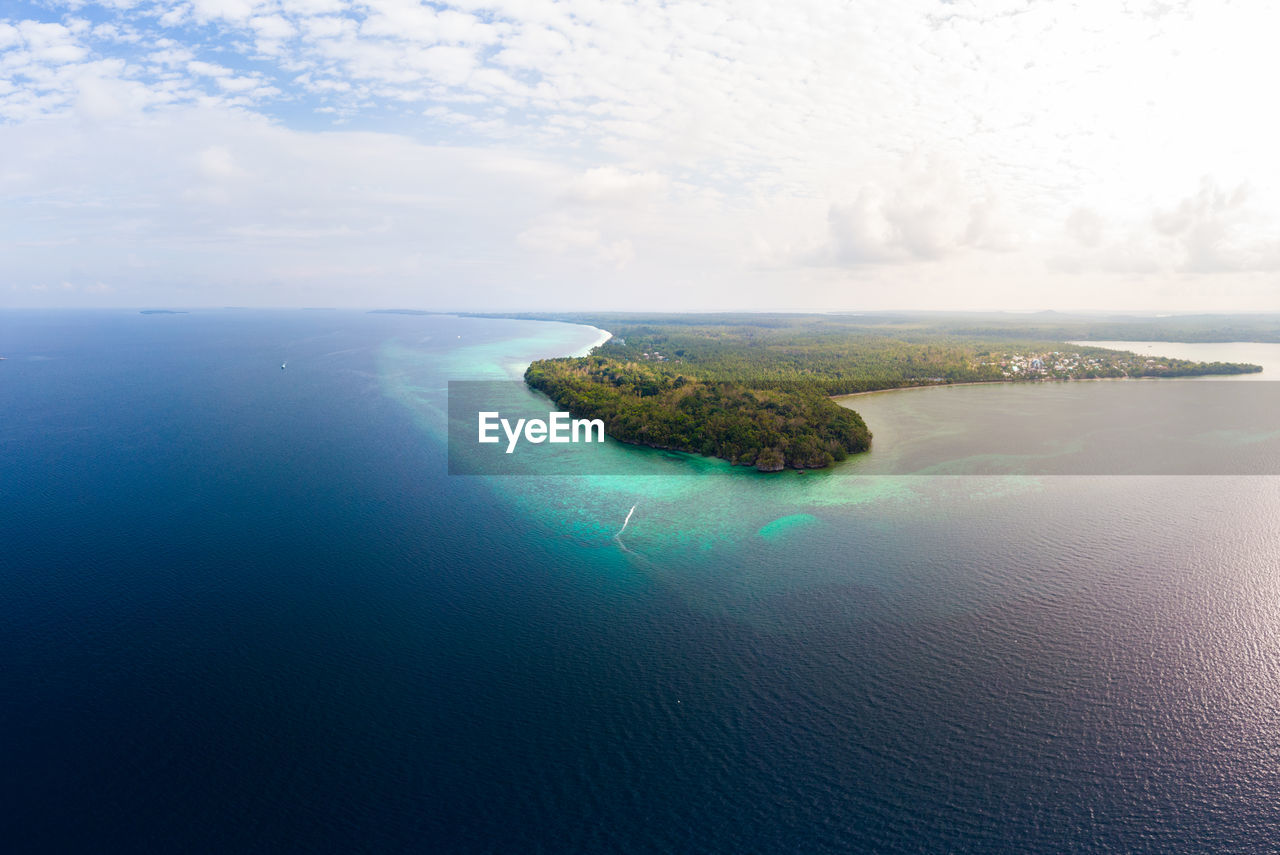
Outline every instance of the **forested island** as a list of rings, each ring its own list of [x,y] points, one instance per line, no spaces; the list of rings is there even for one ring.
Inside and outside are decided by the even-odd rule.
[[[870,448],[871,432],[857,413],[830,400],[833,396],[906,387],[978,382],[1036,382],[1110,378],[1221,375],[1261,371],[1260,366],[1232,363],[1205,363],[1147,356],[1038,338],[1041,326],[1033,321],[1020,328],[1006,318],[974,324],[956,316],[771,315],[521,315],[530,318],[587,323],[613,330],[614,337],[585,357],[539,360],[524,373],[528,384],[577,417],[603,419],[608,434],[621,441],[712,456],[765,471],[821,468]],[[1147,324],[1126,332],[1110,319],[1102,325],[1107,335],[1148,332]]]

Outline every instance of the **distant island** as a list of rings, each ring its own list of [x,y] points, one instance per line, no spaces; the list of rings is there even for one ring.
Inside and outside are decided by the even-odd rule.
[[[184,314],[188,314],[188,311],[176,310],[150,309],[145,310],[140,310],[140,314],[149,315],[163,315]]]
[[[1006,315],[997,323],[947,315],[591,315],[522,315],[517,317],[584,323],[613,330],[615,336],[585,357],[538,360],[527,368],[525,381],[577,417],[603,419],[608,435],[625,442],[714,456],[763,471],[823,468],[869,448],[873,435],[857,413],[830,400],[834,396],[907,387],[989,382],[1039,382],[1115,378],[1159,378],[1260,372],[1258,365],[1159,358],[1038,338],[1042,324],[1034,318],[1019,327]],[[1101,326],[1108,335],[1150,333],[1150,323],[1136,323],[1129,333],[1110,317]],[[1089,336],[1055,318],[1053,329]]]

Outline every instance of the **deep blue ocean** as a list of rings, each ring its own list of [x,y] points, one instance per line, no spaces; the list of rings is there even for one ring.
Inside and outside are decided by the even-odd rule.
[[[551,478],[447,475],[444,415],[448,380],[510,378],[527,359],[583,350],[596,340],[596,330],[530,322],[340,312],[222,310],[163,316],[123,312],[0,312],[0,558],[0,850],[7,852],[505,852],[835,853],[840,852],[1280,852],[1280,482],[1272,476],[845,477],[836,472],[763,476],[677,455],[661,458],[680,474]],[[1195,407],[1196,383],[1167,387]],[[1252,434],[1243,428],[1224,439],[1247,448]],[[608,455],[654,454],[610,443]],[[1259,438],[1275,428],[1259,414]]]

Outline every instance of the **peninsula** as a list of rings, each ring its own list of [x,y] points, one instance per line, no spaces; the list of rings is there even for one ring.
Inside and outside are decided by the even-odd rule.
[[[1159,378],[1256,372],[1260,366],[1235,363],[1206,363],[1149,356],[1038,338],[1042,328],[1030,323],[1019,326],[1004,315],[1000,324],[963,322],[954,316],[741,314],[707,315],[521,315],[530,318],[586,323],[615,331],[613,337],[584,357],[540,360],[528,366],[524,380],[577,417],[602,419],[607,433],[620,441],[714,456],[763,471],[821,468],[870,448],[872,433],[857,413],[830,400],[832,396],[907,387],[983,382],[1040,382],[1111,378]],[[1087,338],[1088,333],[1056,320],[1054,326]],[[1124,332],[1120,323],[1108,319],[1106,333]]]

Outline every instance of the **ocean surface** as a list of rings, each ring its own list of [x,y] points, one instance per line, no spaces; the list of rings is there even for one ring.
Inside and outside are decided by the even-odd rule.
[[[577,447],[586,475],[448,475],[448,381],[513,380],[531,358],[582,352],[601,338],[597,329],[533,322],[315,311],[226,310],[164,315],[117,312],[0,312],[0,665],[0,847],[6,852],[692,852],[1280,852],[1280,482],[1270,472],[1277,411],[1265,403],[1230,414],[1232,427],[1196,439],[1213,464],[1205,474],[1152,474],[1187,450],[1175,430],[1146,435],[1137,474],[1101,474],[1108,446],[1077,414],[1122,420],[1115,390],[1159,394],[1152,405],[1194,413],[1212,405],[1224,384],[1168,381],[929,389],[852,399],[877,437],[871,455],[830,471],[762,475],[715,461],[609,444]],[[1035,435],[1035,445],[1005,451],[998,474],[962,474],[988,456],[989,404],[1027,421],[1008,436]],[[1057,471],[1027,462],[1083,455]]]

